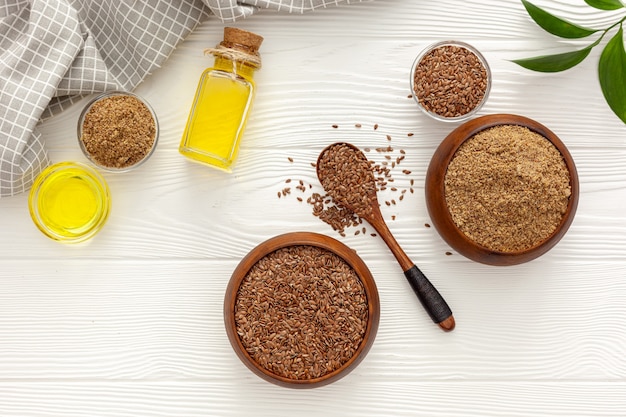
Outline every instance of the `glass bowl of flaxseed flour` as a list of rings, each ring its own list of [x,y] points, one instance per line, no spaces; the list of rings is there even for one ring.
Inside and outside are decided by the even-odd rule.
[[[156,114],[147,101],[135,94],[127,92],[116,91],[102,94],[96,97],[85,106],[79,118],[77,130],[79,145],[84,154],[97,168],[111,172],[125,172],[143,165],[153,153],[157,145],[159,134],[159,126]]]

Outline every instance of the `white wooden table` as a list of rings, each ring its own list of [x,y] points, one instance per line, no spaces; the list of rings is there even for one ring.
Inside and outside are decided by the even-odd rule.
[[[113,210],[105,229],[86,245],[68,246],[47,239],[32,225],[25,195],[0,200],[0,416],[126,417],[149,416],[626,416],[626,126],[611,113],[601,96],[596,73],[599,49],[578,67],[561,74],[535,74],[518,67],[509,60],[572,48],[536,27],[518,1],[382,0],[291,15],[262,12],[236,25],[263,35],[263,69],[258,74],[258,95],[234,173],[229,175],[187,161],[176,152],[199,74],[213,62],[201,52],[219,41],[224,26],[214,17],[198,28],[164,65],[136,90],[153,104],[161,123],[160,143],[151,161],[137,171],[118,175],[105,174],[112,191]],[[478,264],[452,252],[428,223],[423,184],[428,161],[438,144],[454,126],[426,119],[407,96],[410,65],[419,50],[432,42],[451,38],[469,42],[484,53],[494,73],[491,95],[481,114],[506,112],[524,115],[547,125],[567,144],[580,172],[581,194],[576,219],[564,239],[544,257],[518,267],[492,267]],[[227,340],[222,315],[223,294],[231,274],[242,257],[257,244],[278,234],[303,230],[332,235],[356,250],[369,266],[377,282],[381,300],[381,321],[377,338],[368,356],[353,373],[333,384],[311,391],[277,387],[253,375],[236,357]],[[361,147],[387,146],[386,134],[408,154],[402,168],[411,170],[416,192],[383,212],[399,242],[445,296],[457,318],[457,329],[446,334],[433,324],[417,301],[392,256],[380,240],[367,235],[341,237],[292,196],[277,198],[286,178],[300,179],[319,187],[311,164],[325,145],[342,139]],[[52,161],[85,160],[76,143],[75,126],[82,105],[77,105],[42,125]],[[610,21],[580,1],[536,1],[567,18],[593,25]],[[408,187],[408,178],[400,176],[399,187]]]

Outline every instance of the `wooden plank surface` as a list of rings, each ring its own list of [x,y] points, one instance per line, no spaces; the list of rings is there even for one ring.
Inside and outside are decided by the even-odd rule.
[[[46,239],[30,222],[26,194],[0,200],[0,416],[289,416],[293,415],[428,416],[625,416],[626,404],[626,127],[607,109],[596,78],[598,50],[577,68],[560,74],[535,74],[519,68],[509,60],[580,46],[580,41],[562,41],[545,33],[530,21],[520,2],[374,0],[297,15],[264,11],[236,25],[263,35],[263,69],[257,75],[259,91],[234,173],[228,175],[187,161],[176,152],[199,74],[212,63],[201,51],[220,40],[223,27],[214,17],[198,28],[167,62],[136,90],[154,106],[161,124],[160,143],[151,161],[134,172],[106,176],[113,195],[113,212],[104,230],[86,245],[66,246]],[[408,95],[409,69],[417,52],[432,42],[450,38],[468,41],[484,53],[492,69],[494,81],[490,99],[480,114],[511,112],[533,118],[556,132],[570,149],[580,174],[581,194],[577,217],[564,239],[544,257],[512,268],[478,265],[453,252],[431,227],[424,201],[424,176],[433,151],[454,125],[437,123],[420,114]],[[226,283],[239,260],[258,243],[278,234],[302,229],[336,237],[357,251],[373,272],[381,296],[381,322],[376,342],[364,362],[349,376],[327,387],[305,391],[280,388],[259,379],[240,363],[227,341],[221,310]],[[296,201],[297,193],[277,198],[287,179],[300,180],[321,191],[311,164],[325,145],[341,139],[362,147],[388,146],[387,134],[395,148],[407,151],[402,167],[412,174],[395,173],[399,189],[414,189],[399,205],[382,209],[397,240],[445,296],[457,318],[457,330],[446,335],[433,325],[411,292],[390,252],[379,239],[366,235],[341,237],[312,215],[309,205]],[[52,161],[83,160],[74,135],[80,103],[41,125]],[[535,1],[539,5],[581,24],[606,25],[616,14],[592,11],[581,1]]]

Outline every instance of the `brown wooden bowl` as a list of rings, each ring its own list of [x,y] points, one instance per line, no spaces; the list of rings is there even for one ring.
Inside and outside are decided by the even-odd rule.
[[[308,232],[294,232],[277,236],[260,244],[249,252],[242,260],[234,271],[227,287],[224,302],[224,318],[226,330],[230,342],[239,359],[253,372],[265,380],[281,386],[295,388],[312,388],[322,386],[338,380],[353,370],[363,360],[373,343],[378,329],[380,314],[380,305],[377,287],[370,271],[360,257],[349,247],[333,238],[324,235]],[[363,338],[354,355],[335,370],[316,378],[304,379],[288,378],[284,376],[275,374],[259,364],[246,350],[237,332],[237,327],[235,319],[235,308],[239,287],[253,266],[260,260],[276,250],[297,245],[303,245],[312,246],[327,250],[343,259],[356,273],[363,285],[367,299],[368,319]]]
[[[577,171],[573,160],[567,148],[555,134],[546,127],[539,123],[523,116],[508,114],[495,114],[480,117],[470,120],[461,125],[451,132],[441,143],[435,152],[428,167],[425,184],[426,202],[428,211],[434,226],[443,239],[456,251],[469,259],[482,263],[492,265],[514,265],[530,261],[544,254],[553,247],[564,236],[572,222],[576,211],[579,195],[579,185]],[[505,252],[495,251],[480,245],[466,236],[457,226],[453,220],[446,203],[444,179],[448,166],[461,144],[479,132],[498,125],[516,125],[523,126],[541,135],[551,142],[562,155],[569,173],[570,179],[571,193],[566,211],[560,223],[552,234],[531,248],[515,252]]]

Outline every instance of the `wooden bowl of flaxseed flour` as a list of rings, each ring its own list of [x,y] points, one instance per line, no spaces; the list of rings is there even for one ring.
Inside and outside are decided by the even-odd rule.
[[[224,321],[230,343],[240,360],[254,373],[269,382],[290,388],[313,388],[331,383],[347,375],[361,362],[373,344],[378,328],[380,312],[378,292],[370,271],[355,251],[331,237],[309,232],[295,232],[277,236],[260,244],[245,256],[234,271],[227,287],[224,303]]]
[[[544,254],[557,244],[567,231],[574,218],[579,196],[579,182],[574,162],[564,143],[551,131],[540,123],[522,116],[506,114],[496,114],[479,117],[466,122],[451,132],[442,142],[433,155],[427,172],[425,188],[427,208],[433,224],[443,239],[457,252],[474,261],[492,265],[512,265],[527,262]]]

